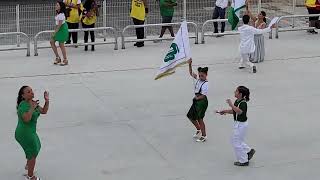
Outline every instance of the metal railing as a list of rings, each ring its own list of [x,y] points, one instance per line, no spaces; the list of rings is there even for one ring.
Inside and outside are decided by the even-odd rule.
[[[121,34],[122,49],[125,49],[125,43],[128,42],[139,42],[146,41],[163,40],[169,40],[174,39],[174,37],[164,38],[149,38],[139,39],[125,40],[125,33],[128,29],[133,28],[150,27],[154,27],[161,26],[159,27],[166,26],[179,25],[183,22],[178,22],[176,23],[167,23],[153,24],[135,25],[129,25],[124,28]],[[198,36],[199,38],[198,31],[198,26],[196,23],[192,22],[187,22],[187,24],[192,25],[195,29],[195,34],[194,36],[190,36],[189,34],[189,38],[195,38],[195,44],[198,44]]]
[[[27,50],[27,55],[25,56],[30,56],[30,39],[27,34],[26,34],[22,32],[8,32],[4,33],[0,33],[0,36],[13,35],[21,36],[19,35],[21,35],[26,37],[27,41],[27,47],[20,47],[20,45],[18,47],[8,48],[0,49],[0,51],[4,51],[17,50]],[[20,39],[19,42],[20,43]]]
[[[206,30],[206,26],[210,23],[219,22],[217,23],[222,22],[228,22],[228,19],[210,19],[212,20],[208,20],[203,23],[201,31],[201,43],[204,44],[205,44],[205,36],[216,37],[224,35],[237,35],[240,33],[237,31],[226,31],[223,33],[219,33],[205,34]],[[269,39],[272,39],[272,31],[270,31],[269,34]],[[240,18],[240,22],[242,19],[243,18]],[[266,19],[270,20],[269,18]]]
[[[117,31],[112,27],[101,27],[97,28],[92,28],[74,29],[69,29],[69,32],[77,32],[92,31],[103,30],[101,31],[110,30],[113,32],[114,42],[98,42],[82,43],[78,43],[70,45],[66,45],[66,47],[75,46],[95,45],[110,44],[115,44],[114,50],[118,50],[118,40]],[[55,31],[51,30],[47,30],[49,31],[42,31],[36,34],[34,38],[34,56],[38,56],[38,49],[51,48],[51,46],[48,46],[38,47],[38,37],[43,34],[48,33],[52,33]]]
[[[278,40],[279,36],[279,32],[296,31],[307,30],[311,30],[316,28],[314,27],[300,27],[284,28],[280,28],[279,25],[280,21],[284,19],[294,18],[293,19],[299,18],[316,17],[320,16],[320,14],[310,14],[308,15],[295,15],[285,16],[281,16],[276,23],[276,34],[275,36]]]

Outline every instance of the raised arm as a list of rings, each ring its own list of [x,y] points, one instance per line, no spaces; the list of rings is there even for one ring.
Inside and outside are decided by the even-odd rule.
[[[192,58],[191,58],[187,61],[189,65],[189,72],[190,76],[191,76],[196,79],[197,79],[197,74],[193,73],[192,66]]]
[[[249,15],[251,20],[254,22],[258,21],[257,20],[257,17],[252,14],[250,10],[249,1],[250,0],[247,0],[246,3],[246,15]]]
[[[48,112],[49,106],[49,94],[46,90],[44,93],[45,105],[43,107],[39,106],[38,107],[41,114],[46,114]]]
[[[253,28],[254,34],[262,34],[267,33],[271,31],[271,28],[270,28],[266,27],[268,28],[262,29]]]

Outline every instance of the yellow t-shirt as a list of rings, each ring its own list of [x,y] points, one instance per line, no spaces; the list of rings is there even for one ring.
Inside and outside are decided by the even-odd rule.
[[[146,12],[145,13],[145,8],[144,4],[142,0],[132,0],[131,11],[130,17],[143,21],[145,20]]]
[[[79,10],[74,8],[71,8],[70,14],[66,21],[70,23],[79,23],[80,21]],[[65,3],[68,9],[68,5],[72,2],[75,6],[77,3],[80,7],[81,6],[81,2],[79,5],[79,0],[65,0]]]
[[[82,22],[87,25],[91,25],[95,23],[96,23],[97,19],[97,11],[94,7],[92,10],[91,8],[91,12],[90,10],[91,15],[92,16],[88,17],[83,14],[80,15],[83,17]],[[84,9],[83,4],[82,6],[82,12]]]
[[[305,0],[305,6],[308,7],[316,7],[316,0]]]
[[[91,25],[95,23],[96,23],[97,19],[97,17],[95,13],[94,14],[94,15],[90,17],[85,16],[82,21],[83,23],[87,25]]]

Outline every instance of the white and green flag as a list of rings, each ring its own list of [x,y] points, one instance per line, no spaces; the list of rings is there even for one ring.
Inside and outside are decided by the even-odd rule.
[[[240,12],[242,8],[243,10],[246,6],[246,0],[233,0],[232,7],[229,8],[228,13],[228,21],[231,25],[232,26],[232,30],[234,30],[237,26],[239,22],[240,18]]]
[[[179,30],[175,38],[170,47],[169,51],[166,55],[159,70],[155,79],[156,80],[174,73],[176,68],[181,65],[186,64],[188,59],[191,58],[190,47],[189,41],[188,30],[186,21],[183,21]]]

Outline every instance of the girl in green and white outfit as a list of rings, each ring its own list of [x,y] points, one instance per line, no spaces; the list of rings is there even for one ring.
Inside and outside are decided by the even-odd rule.
[[[64,45],[65,43],[68,39],[69,34],[68,30],[68,26],[66,22],[65,21],[66,18],[65,15],[66,8],[64,3],[59,1],[56,4],[56,14],[55,18],[56,24],[54,35],[53,33],[50,43],[53,51],[56,57],[55,61],[54,62],[55,65],[59,65],[63,66],[68,64],[68,62],[66,54],[66,50]],[[58,41],[59,43],[60,48],[62,52],[63,57],[63,61],[61,61],[61,59],[58,53],[57,46],[56,48],[55,42]]]
[[[244,86],[240,86],[236,89],[235,94],[236,100],[234,103],[229,99],[226,101],[230,108],[230,109],[219,111],[215,111],[218,113],[222,115],[229,114],[233,114],[234,120],[233,129],[232,140],[231,138],[232,145],[234,149],[237,160],[234,164],[236,166],[248,166],[251,159],[255,153],[255,150],[251,148],[244,142],[246,133],[247,133],[248,124],[247,119],[247,103],[250,99],[250,92],[248,88]]]
[[[203,68],[199,67],[198,70],[198,75],[192,72],[192,59],[188,60],[189,66],[189,72],[192,77],[197,80],[195,84],[195,96],[193,99],[193,103],[187,115],[187,116],[190,120],[196,129],[196,132],[194,136],[197,140],[197,142],[203,142],[207,140],[205,125],[204,120],[206,109],[207,111],[208,103],[207,97],[208,91],[208,86],[207,75],[208,69],[207,67]]]

